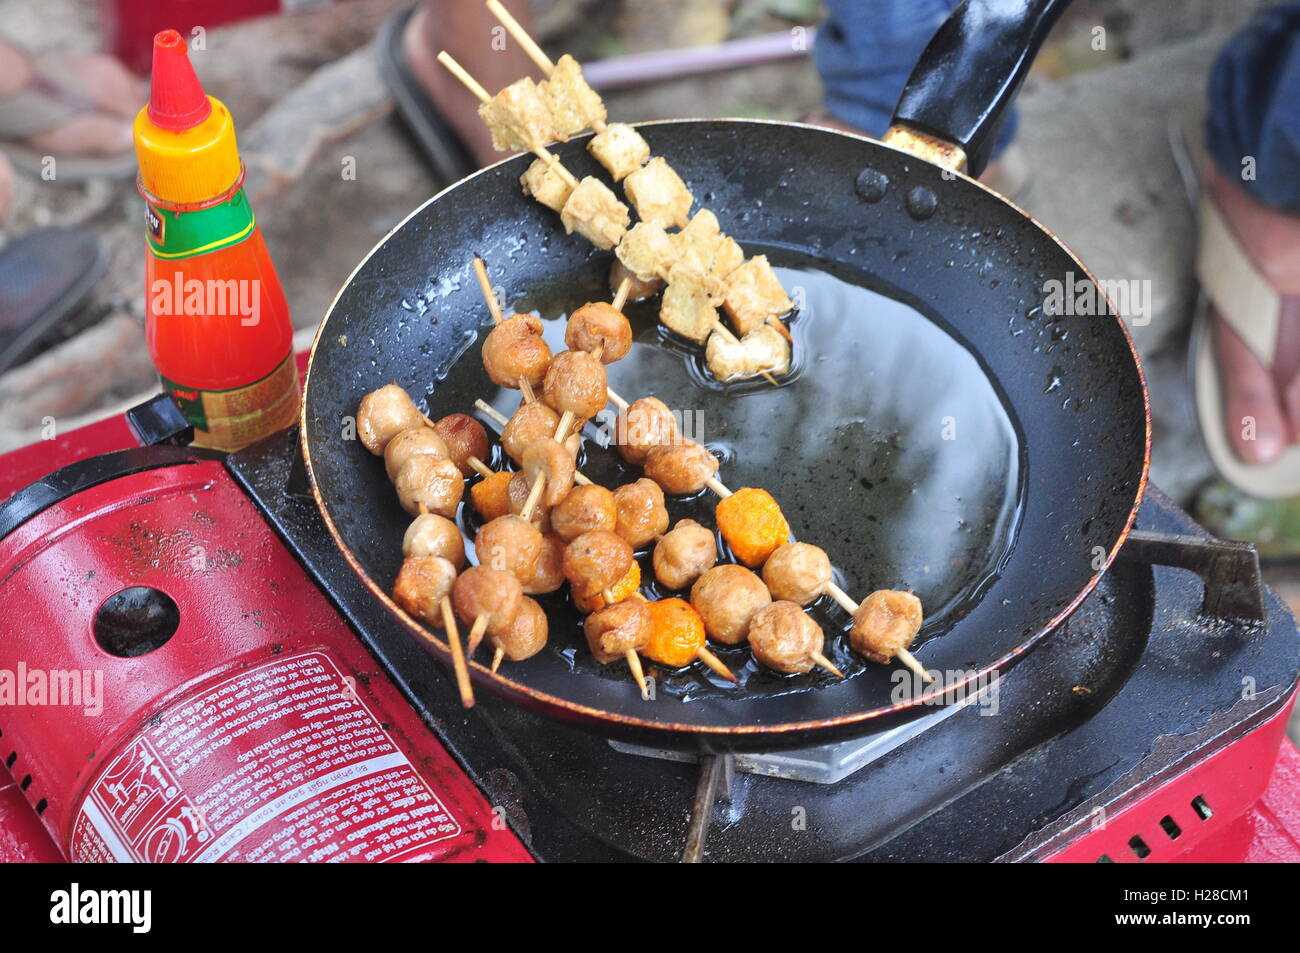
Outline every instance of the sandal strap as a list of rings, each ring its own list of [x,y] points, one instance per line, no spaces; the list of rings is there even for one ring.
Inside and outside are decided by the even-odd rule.
[[[1242,339],[1265,367],[1271,367],[1275,355],[1281,307],[1281,296],[1266,280],[1247,255],[1215,203],[1203,189],[1200,201],[1200,232],[1196,270],[1202,286],[1218,313]]]

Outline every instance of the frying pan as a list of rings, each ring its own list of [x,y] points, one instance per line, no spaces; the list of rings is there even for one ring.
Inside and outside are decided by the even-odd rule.
[[[471,667],[477,688],[613,737],[681,750],[763,750],[810,745],[867,733],[955,698],[1020,658],[1059,626],[1095,585],[1128,534],[1146,483],[1150,420],[1144,378],[1130,338],[1086,269],[1049,231],[977,180],[1005,109],[1063,3],[969,0],[941,27],[910,79],[884,142],[791,123],[718,120],[649,123],[642,133],[749,253],[768,252],[802,308],[792,319],[797,363],[789,384],[721,388],[700,372],[698,349],[683,346],[655,327],[653,304],[628,309],[638,333],[631,355],[609,368],[611,387],[630,399],[651,392],[705,422],[699,438],[722,456],[720,478],[730,486],[767,486],[781,502],[797,536],[827,548],[847,590],[859,598],[875,587],[913,587],[926,603],[928,618],[913,650],[924,665],[943,674],[940,684],[920,691],[891,667],[868,664],[845,646],[846,617],[833,607],[815,606],[831,655],[850,675],[781,676],[756,668],[743,648],[723,655],[745,684],[732,689],[701,669],[658,673],[656,699],[643,702],[623,664],[598,667],[587,654],[576,612],[562,593],[545,599],[552,639],[540,655],[492,674],[479,662]],[[480,395],[508,414],[519,395],[494,388],[481,367],[478,348],[490,325],[470,264],[480,254],[516,309],[541,312],[554,350],[562,347],[562,316],[587,300],[604,297],[611,254],[564,233],[555,214],[521,194],[518,180],[531,158],[515,156],[460,181],[421,205],[370,253],[339,292],[315,339],[305,385],[301,445],[320,512],[347,560],[395,620],[450,665],[442,633],[424,628],[389,599],[408,516],[399,508],[381,463],[352,438],[349,423],[363,394],[394,380],[434,417],[471,410]],[[606,486],[636,478],[589,424],[581,468]],[[1090,290],[1103,313],[1054,313],[1042,306],[1055,280],[1078,301]],[[555,149],[575,175],[600,174],[578,138]],[[671,513],[712,525],[712,497],[671,501]],[[474,515],[463,505],[462,524],[472,536]]]

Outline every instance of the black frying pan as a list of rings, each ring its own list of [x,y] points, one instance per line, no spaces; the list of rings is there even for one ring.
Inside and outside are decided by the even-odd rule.
[[[675,408],[699,412],[703,440],[723,456],[720,478],[731,486],[767,486],[781,502],[797,536],[826,547],[852,595],[883,586],[916,588],[929,614],[914,650],[926,667],[943,672],[951,690],[1013,663],[1059,625],[1090,591],[1126,536],[1144,488],[1150,440],[1145,384],[1130,338],[1114,315],[1044,314],[1045,282],[1093,282],[1083,265],[1045,229],[995,193],[949,168],[981,169],[999,117],[1061,4],[998,1],[964,4],[933,40],[906,91],[887,144],[794,124],[751,121],[685,121],[648,124],[643,133],[749,252],[767,251],[803,306],[793,320],[797,359],[792,381],[776,389],[760,382],[722,390],[702,373],[697,350],[670,340],[656,327],[653,303],[628,310],[639,335],[631,355],[610,368],[611,386],[629,399],[652,392]],[[518,310],[539,310],[558,351],[566,311],[608,293],[604,280],[612,256],[563,231],[555,214],[521,195],[518,180],[530,159],[518,156],[477,173],[427,201],[371,252],[339,293],[314,342],[304,398],[302,445],[320,509],[348,560],[392,616],[446,660],[446,643],[398,610],[387,595],[400,564],[407,515],[399,508],[381,462],[348,436],[347,421],[366,392],[394,380],[436,416],[470,411],[479,395],[509,414],[519,397],[489,384],[478,354],[489,320],[471,271],[471,258],[481,255]],[[865,732],[917,713],[942,690],[919,695],[896,677],[900,669],[869,664],[847,650],[845,616],[832,606],[815,606],[831,655],[850,675],[842,683],[824,672],[785,677],[755,668],[744,649],[721,653],[745,684],[733,689],[695,669],[659,673],[657,699],[642,701],[623,664],[599,668],[587,654],[578,616],[563,593],[546,599],[551,642],[540,655],[494,674],[474,664],[476,686],[601,732],[669,747],[756,750],[818,743]],[[608,486],[635,478],[589,425],[583,470]],[[555,150],[574,174],[601,174],[578,139]],[[712,523],[712,496],[672,502],[672,514]]]

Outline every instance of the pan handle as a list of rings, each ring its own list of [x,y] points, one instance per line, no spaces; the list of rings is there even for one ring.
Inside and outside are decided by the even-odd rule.
[[[1018,91],[1042,43],[1070,0],[964,0],[934,34],[906,83],[884,141],[950,169],[977,177],[984,168],[1006,112]]]

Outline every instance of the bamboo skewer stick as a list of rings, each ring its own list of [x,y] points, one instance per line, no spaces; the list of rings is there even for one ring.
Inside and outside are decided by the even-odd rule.
[[[650,700],[650,694],[648,684],[643,669],[640,658],[635,649],[628,649],[624,656],[631,672],[641,692],[643,700]],[[601,593],[606,606],[614,605],[617,601],[610,589],[606,588]],[[639,592],[632,597],[641,598]]]
[[[486,632],[489,619],[486,615],[480,615],[475,620],[472,626],[468,637],[467,656],[472,657],[480,644]]]
[[[820,652],[814,651],[809,656],[817,665],[843,679],[845,677],[843,673]]]
[[[438,54],[437,59],[482,103],[489,103],[493,97],[445,50]],[[537,146],[529,150],[544,161],[561,176],[565,183],[571,187],[577,187],[577,179],[567,170],[556,156],[543,146]]]
[[[483,297],[492,317],[494,324],[500,324],[504,317],[500,304],[492,287],[485,263],[481,257],[475,257],[472,263]]]
[[[615,310],[622,311],[630,294],[632,283],[631,278],[624,278],[620,284],[612,301],[612,306]]]
[[[475,701],[468,671],[466,657],[462,649],[456,621],[449,598],[444,596],[441,601],[441,612],[448,643],[451,653],[456,680],[463,707],[468,708],[474,707]]]

